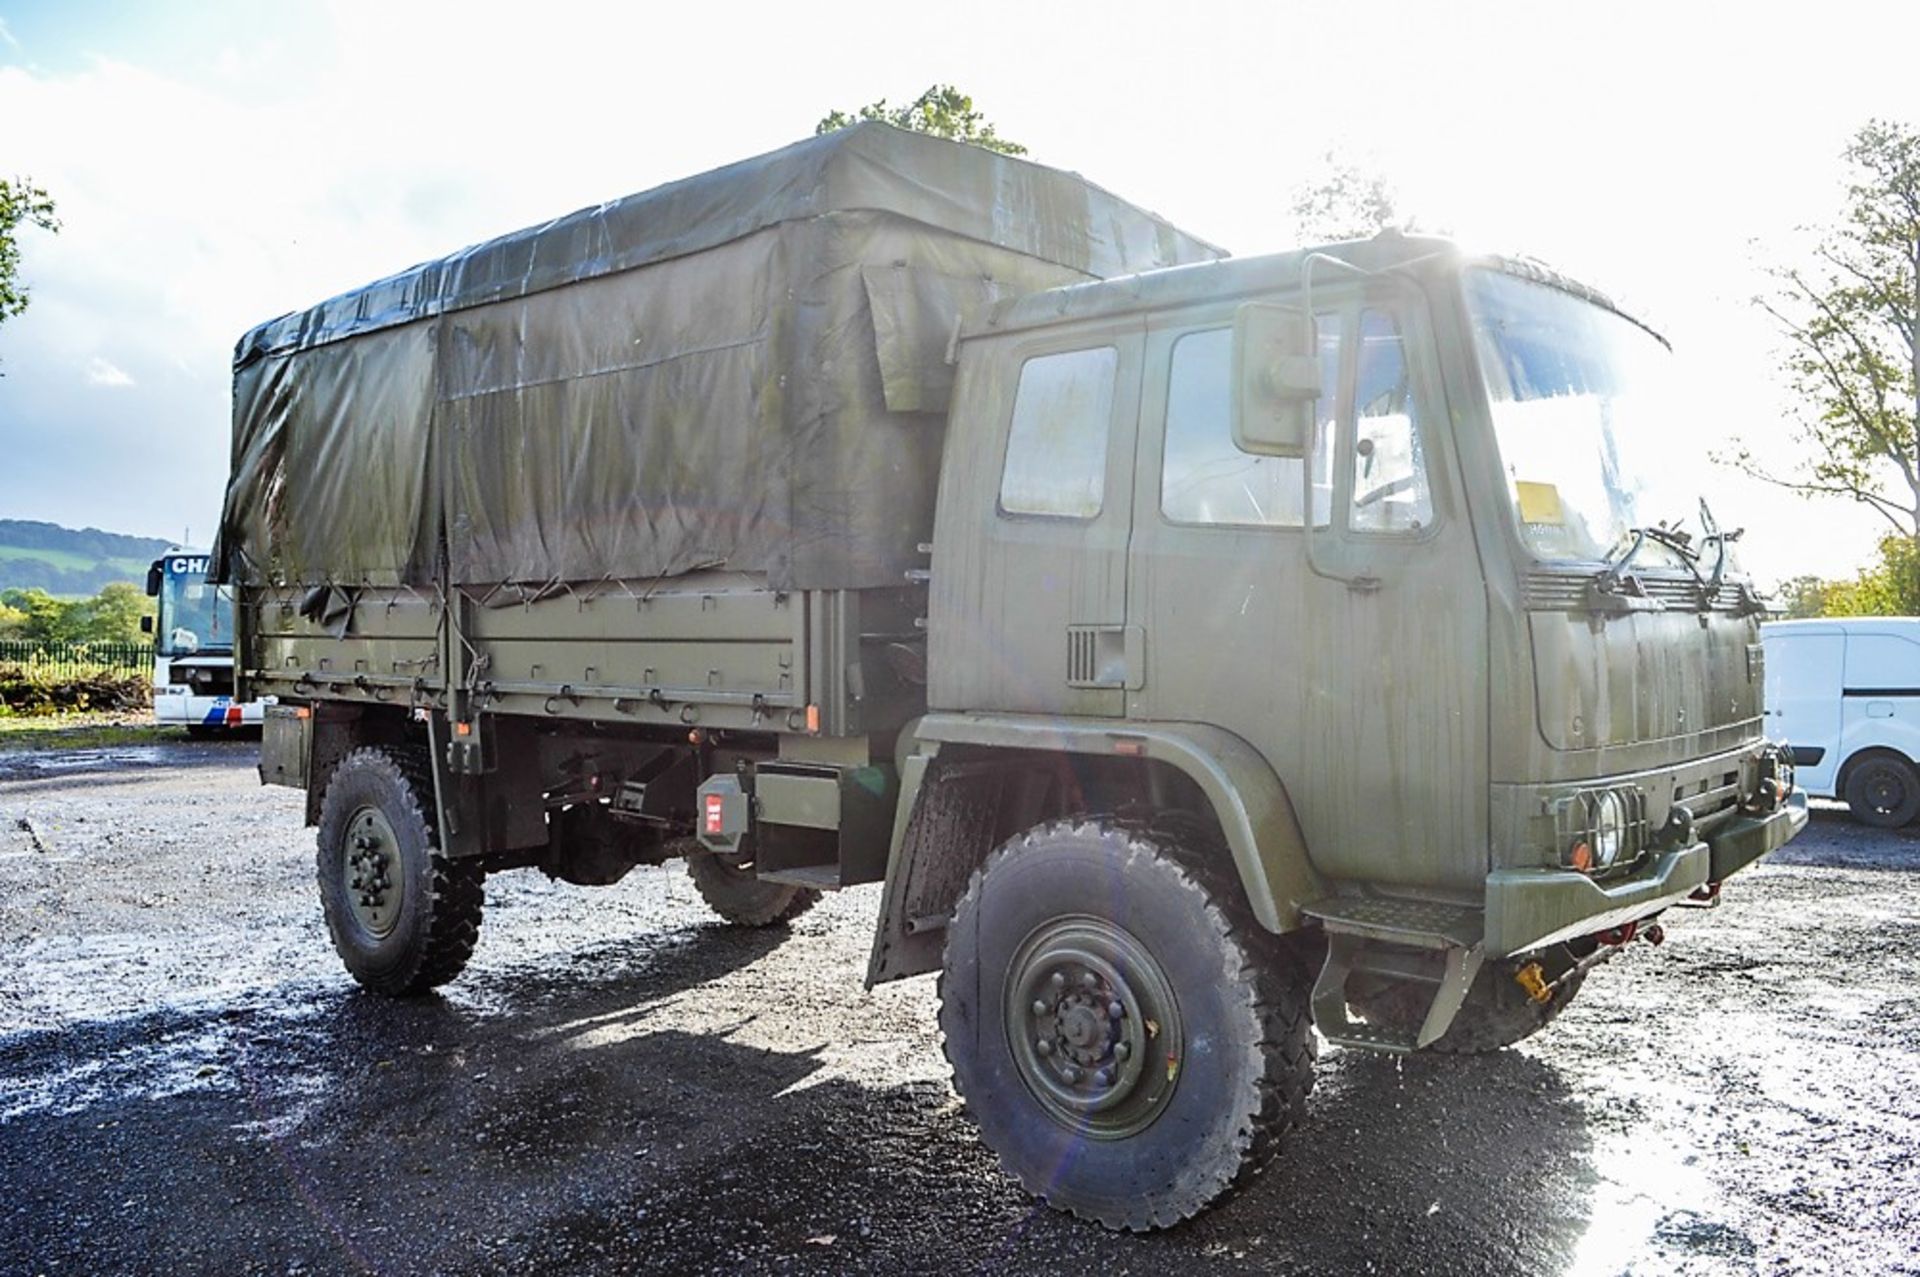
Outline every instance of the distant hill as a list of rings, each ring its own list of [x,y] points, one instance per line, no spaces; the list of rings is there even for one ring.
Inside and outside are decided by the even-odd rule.
[[[167,540],[111,533],[92,528],[75,530],[40,521],[0,519],[0,589],[37,587],[57,595],[91,595],[113,580],[143,583],[149,563],[172,545]]]

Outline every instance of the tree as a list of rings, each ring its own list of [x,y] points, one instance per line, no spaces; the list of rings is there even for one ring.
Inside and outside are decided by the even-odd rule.
[[[0,179],[0,323],[18,315],[28,306],[30,289],[16,278],[21,259],[17,239],[18,229],[24,223],[56,234],[60,225],[55,215],[55,202],[46,191],[23,177],[12,180]]]
[[[1360,168],[1327,152],[1323,158],[1323,172],[1315,179],[1296,188],[1291,208],[1297,232],[1304,242],[1328,243],[1367,238],[1385,229],[1414,231],[1414,218],[1400,211],[1398,194],[1381,174]]]
[[[1812,496],[1836,496],[1863,503],[1878,512],[1899,535],[1911,542],[1920,535],[1920,349],[1916,342],[1916,278],[1920,276],[1920,133],[1897,123],[1872,121],[1856,132],[1843,155],[1853,171],[1842,221],[1822,234],[1809,263],[1776,269],[1777,292],[1755,300],[1777,322],[1785,342],[1784,371],[1800,402],[1794,428],[1807,455],[1798,470],[1785,476],[1762,465],[1749,444],[1738,445],[1731,461],[1754,477]]]
[[[1795,577],[1781,583],[1773,595],[1776,608],[1785,619],[1808,619],[1826,615],[1826,595],[1832,584],[1817,576],[1809,574]]]
[[[44,641],[64,641],[73,637],[69,630],[70,614],[74,605],[53,597],[44,590],[36,588],[10,589],[0,593],[0,605],[25,617],[18,625],[20,638]]]
[[[815,135],[824,135],[863,121],[877,120],[905,129],[980,146],[1006,155],[1019,156],[1027,154],[1027,147],[999,137],[994,126],[975,110],[972,98],[951,85],[936,84],[930,87],[909,105],[893,108],[883,98],[849,113],[834,109],[816,124]]]
[[[142,590],[129,582],[108,583],[92,598],[77,605],[69,627],[75,640],[132,643],[141,642],[140,619],[149,612],[149,601]]]

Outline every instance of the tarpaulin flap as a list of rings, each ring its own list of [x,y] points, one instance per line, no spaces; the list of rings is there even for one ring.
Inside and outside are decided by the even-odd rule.
[[[447,319],[443,422],[451,471],[449,547],[455,580],[463,582],[538,582],[671,575],[705,564],[732,563],[764,570],[787,548],[782,495],[778,372],[772,352],[778,233],[766,231],[709,254],[662,263],[637,276],[611,276],[462,312]]]
[[[424,579],[429,573],[430,546],[421,540],[438,521],[437,489],[429,482],[435,336],[432,324],[418,323],[304,353],[265,359],[236,373],[234,386],[235,448],[225,518],[215,557],[230,555],[228,575],[254,580],[391,584]]]
[[[946,412],[955,372],[947,357],[962,321],[975,322],[1003,293],[1003,285],[990,277],[954,277],[900,265],[862,268],[861,275],[872,316],[885,405],[892,412]]]
[[[1218,251],[1069,173],[873,123],[861,125],[471,247],[253,329],[236,348],[233,470],[214,569],[234,577],[311,584],[433,580],[444,528],[447,581],[461,585],[651,578],[716,565],[765,574],[779,588],[856,588],[897,584],[929,533],[951,371],[944,361],[956,320],[975,318],[994,297],[1218,256]]]

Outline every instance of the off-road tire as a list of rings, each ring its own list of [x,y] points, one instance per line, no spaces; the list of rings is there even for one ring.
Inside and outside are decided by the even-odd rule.
[[[732,925],[758,928],[785,924],[802,915],[820,899],[820,891],[795,885],[762,881],[753,874],[750,867],[711,852],[699,851],[685,856],[687,872],[708,908]]]
[[[1910,825],[1920,813],[1920,777],[1907,759],[1891,750],[1872,750],[1849,762],[1844,796],[1855,819],[1870,826],[1891,829]]]
[[[951,919],[939,982],[940,1028],[957,1091],[1006,1173],[1048,1204],[1118,1231],[1166,1228],[1194,1215],[1265,1166],[1304,1111],[1315,1054],[1307,992],[1310,980],[1283,943],[1253,922],[1224,847],[1107,818],[1077,818],[1043,824],[1004,843],[973,873]],[[1042,1100],[1014,1053],[1009,1020],[1019,1023],[1026,994],[1013,988],[1032,965],[1033,943],[1062,925],[1090,924],[1135,943],[1153,961],[1178,1006],[1181,1042],[1171,1068],[1159,1063],[1158,1050],[1177,1045],[1163,1040],[1145,1054],[1171,1077],[1166,1089],[1144,1072],[1138,1085],[1159,1091],[1135,1129],[1099,1135],[1085,1118],[1078,1127]],[[1153,978],[1133,970],[1134,984]]]
[[[1534,1002],[1514,977],[1516,972],[1530,961],[1542,960],[1548,981],[1572,967],[1572,957],[1550,961],[1544,956],[1530,955],[1526,958],[1486,962],[1481,968],[1454,1020],[1442,1036],[1421,1050],[1442,1054],[1481,1054],[1503,1049],[1535,1034],[1555,1020],[1583,984],[1587,971],[1574,974],[1546,1003]],[[1422,1022],[1432,1001],[1431,986],[1397,983],[1380,992],[1360,998],[1349,992],[1349,1002],[1367,1021],[1414,1033]]]
[[[434,817],[433,786],[426,757],[416,751],[384,746],[358,748],[343,758],[330,777],[321,805],[318,832],[317,876],[325,919],[335,947],[350,974],[368,990],[394,997],[420,994],[450,981],[466,966],[476,944],[483,913],[484,872],[476,863],[451,859],[438,848]],[[397,919],[388,934],[378,936],[363,926],[348,896],[344,865],[349,855],[348,828],[356,813],[375,807],[397,839],[395,875],[400,880],[401,900]]]

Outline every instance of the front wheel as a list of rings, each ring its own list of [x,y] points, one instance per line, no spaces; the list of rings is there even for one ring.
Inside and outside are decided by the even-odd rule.
[[[1304,976],[1278,941],[1247,916],[1235,881],[1223,871],[1224,849],[1182,846],[1170,838],[1114,822],[1086,819],[1045,824],[1004,844],[974,873],[950,923],[940,984],[940,1024],[956,1087],[1002,1167],[1031,1193],[1054,1206],[1113,1228],[1140,1231],[1169,1226],[1200,1211],[1273,1156],[1282,1133],[1300,1118],[1312,1078],[1313,1053]]]
[[[1900,828],[1913,822],[1920,813],[1920,780],[1908,759],[1889,751],[1880,750],[1861,756],[1849,769],[1845,796],[1854,817],[1865,824],[1880,828]]]
[[[390,996],[415,995],[450,981],[464,968],[476,944],[483,909],[483,873],[475,863],[449,858],[436,843],[432,784],[425,759],[415,752],[391,747],[362,747],[347,755],[332,773],[322,801],[318,833],[318,883],[326,922],[337,952],[353,978],[370,990]]]

